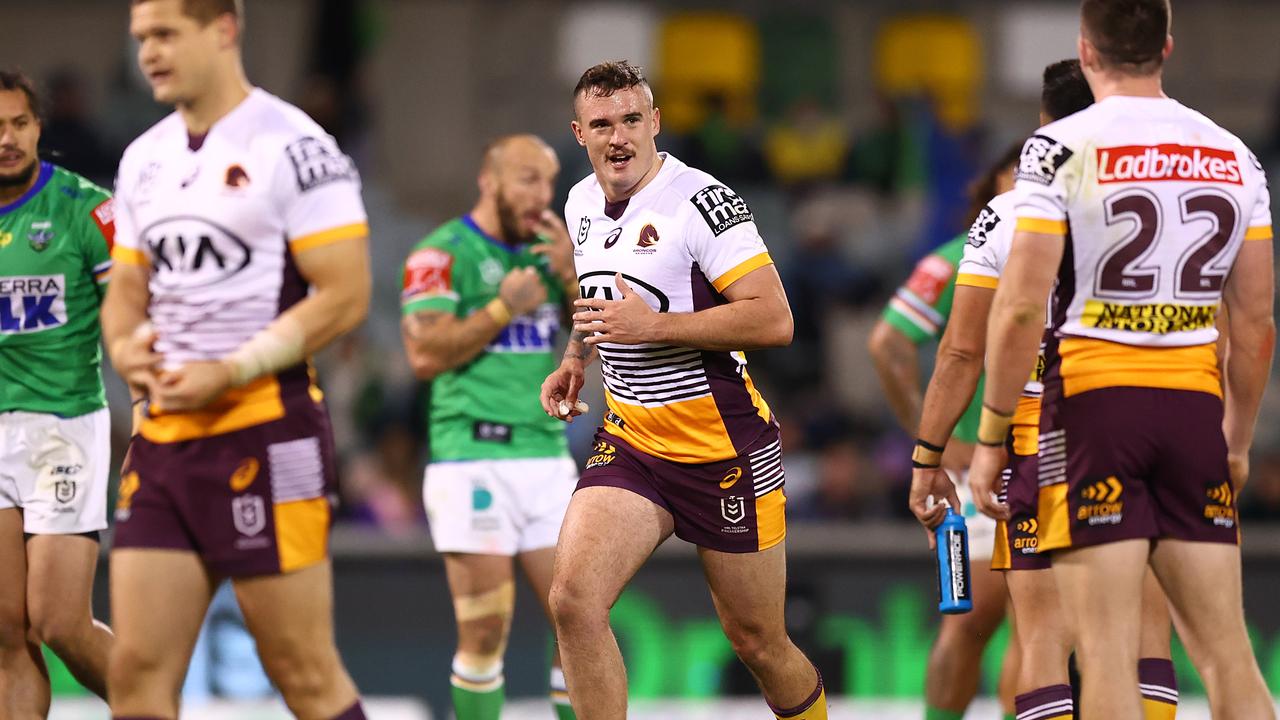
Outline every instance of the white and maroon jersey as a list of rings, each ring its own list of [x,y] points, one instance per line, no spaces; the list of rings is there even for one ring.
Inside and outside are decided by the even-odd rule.
[[[749,272],[773,263],[744,200],[710,175],[690,167],[669,154],[661,152],[662,166],[656,176],[628,201],[609,203],[593,174],[570,190],[565,212],[569,228],[576,228],[575,261],[582,297],[619,299],[614,277],[618,272],[654,311],[689,313],[727,303],[722,291]],[[609,410],[604,428],[647,454],[682,463],[704,463],[734,458],[764,434],[778,427],[767,404],[752,383],[744,353],[707,351],[659,344],[627,345],[603,343],[598,347]]]
[[[118,174],[115,261],[148,267],[150,302],[147,313],[157,335],[155,346],[167,370],[192,362],[224,358],[306,295],[309,288],[294,264],[295,254],[324,244],[366,236],[368,231],[357,171],[332,138],[300,110],[257,88],[242,102],[214,125],[204,137],[191,138],[179,114],[171,114],[133,142],[123,156]],[[231,391],[203,411],[175,416],[153,407],[143,435],[156,442],[218,434],[278,418],[288,397],[311,389],[305,364]]]
[[[1025,143],[1017,174],[1016,229],[1067,237],[1054,306],[1054,326],[1059,337],[1060,371],[1066,395],[1109,386],[1163,387],[1220,393],[1215,350],[1217,314],[1226,281],[1243,241],[1271,241],[1272,230],[1265,176],[1257,160],[1240,140],[1200,114],[1169,98],[1109,97],[1078,113],[1045,126]]]

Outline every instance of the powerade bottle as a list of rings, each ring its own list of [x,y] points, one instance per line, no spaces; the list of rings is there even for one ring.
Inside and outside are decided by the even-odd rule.
[[[939,586],[939,611],[944,614],[960,614],[972,611],[972,596],[967,529],[964,517],[948,507],[944,521],[935,529],[936,547],[936,557]]]

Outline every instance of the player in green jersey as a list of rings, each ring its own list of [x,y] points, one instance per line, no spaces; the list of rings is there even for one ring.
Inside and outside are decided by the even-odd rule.
[[[104,698],[111,631],[92,618],[90,603],[98,553],[98,532],[106,527],[106,497],[110,456],[109,423],[101,374],[99,308],[107,278],[114,225],[110,194],[77,175],[37,158],[40,133],[37,98],[28,79],[14,72],[0,72],[0,718],[43,718],[49,712],[50,686],[39,643],[49,645],[83,685]]]
[[[923,395],[919,372],[919,347],[943,336],[955,292],[956,273],[968,236],[961,234],[920,261],[906,283],[898,289],[870,336],[869,348],[889,404],[902,428],[914,436],[921,417]],[[926,676],[926,720],[959,720],[978,689],[983,651],[1005,616],[1006,591],[1003,573],[973,572],[974,610],[966,614],[945,616],[930,654]],[[944,466],[956,473],[965,472],[975,443],[981,404],[978,394],[956,426],[944,457]],[[969,529],[972,560],[990,560],[996,531],[995,523],[979,512],[966,494],[960,499]],[[1012,186],[1012,174],[1017,153],[1002,158],[975,186],[975,215],[992,197]],[[1008,717],[1013,715],[1014,680],[1017,676],[1017,644],[1011,642],[1001,671],[1000,695]]]
[[[435,548],[443,554],[458,626],[458,644],[450,677],[457,720],[498,720],[503,702],[503,658],[514,602],[513,557],[517,557],[534,591],[546,609],[555,546],[564,513],[578,477],[559,421],[543,413],[538,395],[542,379],[557,367],[553,352],[566,299],[578,296],[571,242],[565,227],[549,209],[559,164],[552,150],[536,136],[518,135],[498,139],[486,149],[478,181],[480,197],[471,212],[438,228],[416,246],[405,263],[402,301],[404,346],[418,378],[433,380],[430,413],[430,460],[424,477],[424,498]],[[557,654],[550,679],[552,700],[560,719],[573,718]]]

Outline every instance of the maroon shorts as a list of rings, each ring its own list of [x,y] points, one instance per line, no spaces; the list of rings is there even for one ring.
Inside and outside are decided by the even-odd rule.
[[[1132,387],[1115,387],[1092,390],[1044,404],[1040,441],[1039,551],[1044,551],[1142,538],[1169,538],[1188,541],[1237,543],[1235,499],[1227,464],[1222,401],[1214,395],[1195,391]]]
[[[1009,476],[1007,488],[1007,501],[1010,511],[1007,536],[1010,570],[1041,570],[1051,568],[1049,557],[1038,553],[1037,531],[1038,527],[1038,455],[1023,455],[1009,452]]]
[[[244,429],[204,438],[160,444],[135,436],[126,455],[116,513],[114,548],[184,549],[197,553],[214,574],[233,577],[283,573],[306,567],[326,559],[336,482],[331,428],[323,404],[301,402],[290,405],[285,418]]]
[[[745,553],[766,550],[785,539],[785,499],[780,439],[776,431],[768,433],[735,458],[703,464],[682,464],[655,457],[637,450],[619,438],[601,429],[596,433],[593,454],[588,460],[577,487],[616,487],[634,492],[666,510],[673,516],[676,536],[698,546],[721,552]]]

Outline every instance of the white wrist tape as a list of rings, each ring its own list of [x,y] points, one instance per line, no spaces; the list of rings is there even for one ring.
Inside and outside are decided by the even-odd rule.
[[[292,317],[279,317],[224,359],[233,369],[233,386],[240,387],[264,375],[282,370],[297,364],[303,360],[305,347],[305,333],[301,325]]]

